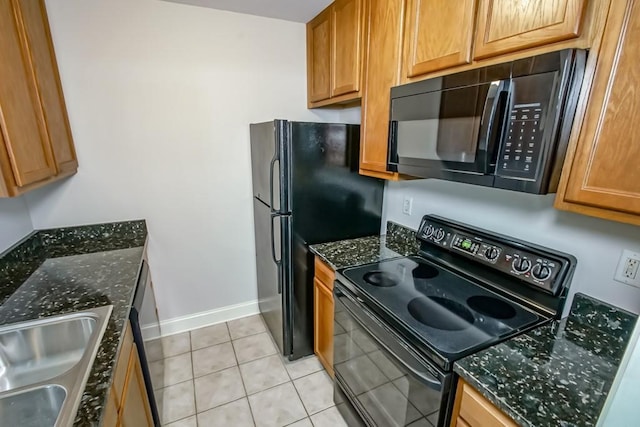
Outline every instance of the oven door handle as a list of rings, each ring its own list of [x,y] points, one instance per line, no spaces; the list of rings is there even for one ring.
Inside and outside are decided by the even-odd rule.
[[[434,389],[441,391],[444,384],[440,381],[431,377],[435,376],[429,370],[421,371],[417,369],[405,360],[386,343],[377,337],[374,332],[370,330],[359,317],[356,313],[345,304],[343,306],[348,312],[372,339],[378,344],[395,360],[424,383]],[[369,313],[363,308],[361,308],[362,312],[373,322],[392,336],[404,350],[418,361],[418,357],[404,344],[390,331]],[[335,287],[337,293],[345,297],[353,303],[357,303],[351,297]],[[361,301],[362,299],[355,297]]]

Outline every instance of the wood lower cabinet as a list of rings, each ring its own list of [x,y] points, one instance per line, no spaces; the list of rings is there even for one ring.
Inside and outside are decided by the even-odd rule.
[[[119,356],[114,371],[114,378],[103,416],[103,427],[110,427],[122,426],[127,427],[141,427],[154,425],[145,385],[138,353],[131,334],[131,326],[127,324]]]
[[[479,0],[479,5],[474,56],[477,59],[515,51],[578,37],[581,31],[586,0],[537,0],[533,1],[511,0]]]
[[[640,147],[635,126],[640,120],[640,70],[637,65],[640,60],[640,0],[620,0],[612,3],[601,46],[587,64],[588,73],[593,77],[592,84],[584,91],[586,102],[581,106],[585,108],[583,124],[573,150],[569,149],[555,207],[594,216],[640,225],[640,168],[638,162]]]
[[[452,416],[451,427],[517,427],[516,423],[501,411],[463,380],[459,378],[456,393],[454,408]]]
[[[0,49],[2,56],[0,69],[0,197],[15,196],[52,181],[73,174],[78,168],[49,29],[44,0],[7,0],[0,3]]]
[[[364,16],[366,0],[337,0],[307,24],[307,53],[308,107],[312,108],[338,104],[349,104],[360,99],[363,62],[364,27],[365,23]]]
[[[328,373],[333,377],[333,347],[334,313],[333,284],[335,277],[334,271],[325,263],[316,256],[315,263],[314,294],[314,351],[317,356]]]
[[[471,62],[471,52],[476,4],[476,0],[408,0],[406,23],[404,31],[404,49],[403,74],[408,77],[413,77],[446,68]]]

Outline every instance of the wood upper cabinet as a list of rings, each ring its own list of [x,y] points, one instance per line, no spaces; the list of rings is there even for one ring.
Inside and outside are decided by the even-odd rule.
[[[0,3],[0,51],[2,55],[0,68],[0,196],[14,196],[75,172],[78,168],[59,78],[43,0],[7,0]]]
[[[460,378],[457,388],[452,418],[450,427],[517,427],[516,423],[496,407],[468,384]]]
[[[361,86],[364,28],[364,22],[365,0],[337,0],[307,24],[307,55],[308,99],[310,108],[343,103],[350,103],[361,98]]]
[[[476,5],[476,0],[408,0],[406,22],[404,32],[404,50],[403,73],[407,78],[454,66],[471,62],[471,53]]]
[[[479,5],[475,46],[474,59],[482,58],[579,37],[585,8],[586,0],[535,0],[530,1],[518,0],[479,0]]]
[[[363,23],[362,14],[363,0],[336,0],[331,9],[333,23],[332,32],[332,50],[331,54],[332,76],[331,96],[333,97],[359,91],[360,87],[362,58],[362,27]]]
[[[315,263],[314,294],[314,351],[320,361],[329,374],[333,377],[333,348],[334,314],[333,283],[335,276],[334,271],[320,259],[316,256]]]
[[[331,97],[331,39],[332,27],[331,22],[332,12],[330,8],[324,11],[307,24],[307,56],[308,78],[308,98],[310,102],[325,100]]]
[[[640,168],[637,163],[640,156],[640,144],[637,137],[636,125],[640,120],[640,70],[637,65],[640,60],[640,0],[620,0],[612,2],[601,46],[591,59],[597,58],[597,63],[587,62],[587,73],[593,73],[593,79],[587,101],[582,104],[586,109],[581,130],[573,151],[569,151],[556,201],[556,207],[586,214],[640,225]]]
[[[405,0],[370,0],[367,13],[367,34],[365,46],[365,67],[362,106],[360,158],[360,174],[389,179],[398,179],[398,174],[387,171],[389,118],[390,114],[390,88],[400,84],[400,65],[402,50]]]

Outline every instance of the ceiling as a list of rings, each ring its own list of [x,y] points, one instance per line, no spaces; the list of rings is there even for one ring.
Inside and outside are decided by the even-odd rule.
[[[332,0],[165,0],[174,2],[210,8],[254,15],[304,23],[310,20],[332,2]]]

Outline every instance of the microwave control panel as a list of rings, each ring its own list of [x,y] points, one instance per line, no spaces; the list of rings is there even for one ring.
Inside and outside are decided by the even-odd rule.
[[[543,130],[542,125],[543,110],[540,103],[532,103],[528,104],[515,104],[510,113],[502,146],[496,163],[498,175],[528,179],[535,179],[541,156],[543,141]]]

